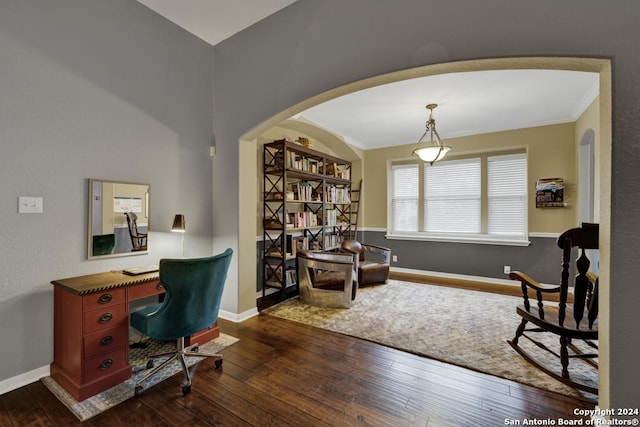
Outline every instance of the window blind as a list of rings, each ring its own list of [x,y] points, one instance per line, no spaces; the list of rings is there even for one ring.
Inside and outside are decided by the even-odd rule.
[[[526,235],[527,208],[526,201],[527,197],[526,190],[526,154],[517,154],[515,155],[489,156],[487,160],[488,186],[487,192],[488,198],[488,233],[504,235]]]
[[[394,165],[392,168],[392,178],[393,182],[392,187],[392,216],[393,220],[392,225],[394,231],[418,231],[419,181],[418,165]]]
[[[425,168],[425,187],[424,201],[425,229],[429,232],[468,233],[479,233],[481,229],[481,165],[479,157],[473,159],[455,160],[437,163],[432,166]]]

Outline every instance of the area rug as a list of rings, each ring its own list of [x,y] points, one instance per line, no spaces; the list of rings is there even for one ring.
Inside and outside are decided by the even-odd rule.
[[[499,294],[392,280],[387,284],[360,288],[350,309],[332,309],[315,307],[303,304],[296,297],[262,311],[263,313],[356,337],[460,366],[595,403],[597,396],[571,388],[540,371],[528,363],[506,342],[512,338],[521,319],[516,313],[516,308],[522,298]],[[596,370],[581,360],[573,359],[570,363],[570,373],[574,379],[596,387],[598,379]],[[560,366],[559,360],[523,338],[518,344],[537,355],[550,366]],[[559,340],[551,334],[536,334],[549,336],[545,344],[554,351],[559,351]]]
[[[134,396],[135,382],[148,372],[146,365],[150,355],[174,350],[175,346],[174,342],[163,342],[149,339],[147,348],[131,348],[129,352],[129,361],[133,369],[133,376],[128,380],[98,394],[80,402],[76,401],[71,395],[49,376],[40,379],[45,385],[80,421],[84,421],[99,414],[116,405]],[[201,346],[201,351],[211,352],[215,353],[239,341],[238,339],[221,333],[219,337]],[[179,362],[175,361],[166,368],[144,383],[145,390],[177,373],[182,371]],[[190,366],[204,359],[203,358],[188,357],[186,363]],[[156,359],[156,366],[166,359]]]

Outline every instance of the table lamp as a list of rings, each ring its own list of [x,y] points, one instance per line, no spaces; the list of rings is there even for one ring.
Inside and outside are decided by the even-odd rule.
[[[182,233],[182,256],[185,257],[184,232],[185,234],[186,230],[186,225],[185,218],[183,214],[176,214],[174,218],[173,223],[171,230],[173,232],[177,232]]]

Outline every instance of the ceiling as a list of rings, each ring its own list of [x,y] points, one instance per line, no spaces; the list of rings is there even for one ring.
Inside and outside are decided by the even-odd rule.
[[[139,2],[210,44],[215,45],[294,2],[294,0],[166,0],[137,0]]]
[[[429,103],[439,104],[434,111],[438,132],[443,139],[516,129],[571,122],[575,121],[599,94],[599,75],[595,73],[555,70],[494,70],[474,72],[452,73],[412,79],[370,88],[339,97],[304,111],[294,116],[312,122],[340,136],[348,143],[363,149],[370,149],[415,143],[424,131],[428,112],[425,107]],[[216,44],[287,6],[296,0],[263,0],[250,2],[233,0],[137,0],[141,3],[212,45]]]
[[[599,75],[595,73],[558,70],[493,70],[485,71],[453,73],[417,78],[379,86],[352,93],[326,102],[304,111],[295,116],[309,120],[340,135],[345,141],[362,149],[369,149],[416,143],[425,130],[425,125],[429,112],[425,105],[433,103],[438,104],[433,113],[439,135],[443,139],[540,126],[572,122],[577,119],[599,94]]]

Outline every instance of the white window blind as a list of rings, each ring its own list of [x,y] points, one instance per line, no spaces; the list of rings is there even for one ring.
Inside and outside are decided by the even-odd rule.
[[[517,154],[515,155],[489,156],[487,160],[488,186],[487,192],[488,196],[488,233],[504,235],[526,235],[527,208],[526,201],[527,197],[526,190],[526,154]]]
[[[481,165],[479,157],[473,159],[455,160],[437,163],[429,167],[425,167],[425,187],[424,202],[425,228],[427,232],[479,233],[481,229]]]
[[[393,176],[392,193],[392,215],[393,221],[392,226],[394,231],[418,231],[419,181],[418,165],[394,165],[392,168]]]

